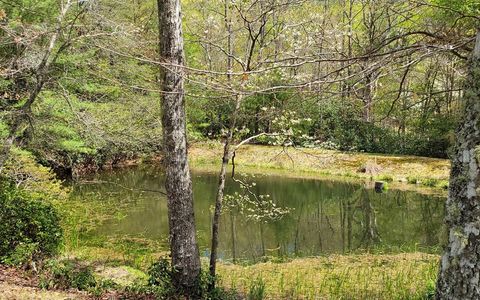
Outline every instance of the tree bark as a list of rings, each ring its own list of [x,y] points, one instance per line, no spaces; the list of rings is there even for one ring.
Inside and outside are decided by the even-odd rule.
[[[189,298],[196,299],[198,288],[198,281],[201,267],[197,242],[193,204],[193,197],[192,186],[187,154],[186,120],[184,94],[184,59],[180,0],[158,0],[160,57],[163,64],[160,71],[162,94],[162,116],[164,163],[166,174],[166,187],[168,203],[168,209],[170,244],[172,263],[174,269],[173,282],[178,292]]]
[[[226,138],[224,143],[221,169],[220,169],[215,206],[214,214],[212,222],[212,230],[211,251],[209,267],[209,272],[212,277],[216,277],[216,264],[219,239],[219,226],[224,194],[226,178],[226,174],[229,161],[231,157],[231,145],[237,121],[238,112],[243,99],[243,95],[236,95],[235,102],[235,106]],[[227,80],[229,84],[231,84],[232,78],[231,74],[233,70],[233,34],[231,21],[231,17],[229,13],[229,0],[224,1],[225,26],[228,34],[227,37]],[[212,291],[215,287],[215,282],[213,280],[209,288]],[[242,81],[242,89],[244,83]]]
[[[219,227],[220,219],[223,203],[227,169],[229,161],[231,157],[231,144],[233,140],[233,136],[237,121],[238,114],[243,97],[242,95],[237,95],[236,98],[235,109],[232,117],[232,121],[224,143],[224,153],[223,153],[221,169],[219,174],[219,178],[216,198],[215,205],[214,215],[212,223],[212,243],[210,261],[209,270],[212,277],[216,277],[216,264],[217,254],[219,239]],[[214,289],[214,282],[212,282],[210,289]]]
[[[463,98],[464,104],[464,115],[456,135],[456,143],[452,160],[449,194],[446,205],[446,222],[448,227],[449,239],[442,258],[437,284],[436,299],[480,299],[480,204],[479,200],[480,183],[479,170],[480,148],[480,28],[477,32],[476,46],[470,61],[468,77],[465,85]]]

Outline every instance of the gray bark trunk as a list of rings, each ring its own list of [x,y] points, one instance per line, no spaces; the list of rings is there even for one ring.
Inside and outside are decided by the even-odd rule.
[[[191,178],[187,155],[186,121],[184,95],[184,60],[180,0],[158,0],[159,28],[159,41],[161,61],[168,66],[161,67],[162,112],[164,164],[166,172],[166,187],[168,202],[168,211],[170,242],[172,265],[175,271],[173,280],[176,290],[189,298],[195,299],[197,295],[198,281],[201,267],[197,242],[193,204],[193,196]]]
[[[212,223],[212,246],[210,260],[209,270],[212,277],[216,277],[216,266],[217,254],[219,239],[219,225],[223,202],[226,178],[226,174],[229,161],[231,157],[231,144],[233,140],[233,136],[237,121],[238,112],[243,98],[242,95],[237,95],[236,98],[235,109],[232,118],[232,122],[229,129],[224,145],[224,151],[222,159],[222,163],[220,172],[216,198],[214,215]],[[214,282],[212,282],[210,289],[214,289]],[[242,85],[243,88],[243,82]]]
[[[437,286],[436,299],[480,299],[480,200],[478,195],[480,186],[479,168],[480,150],[480,29],[477,34],[477,39],[475,49],[471,58],[469,72],[464,91],[464,115],[457,133],[457,139],[452,160],[449,194],[446,205],[446,220],[449,236],[448,244],[442,257]]]
[[[224,149],[219,177],[214,214],[212,222],[212,232],[211,251],[209,269],[210,275],[214,278],[216,275],[216,266],[217,254],[219,239],[219,226],[224,194],[227,168],[231,155],[231,145],[233,138],[234,131],[236,126],[238,111],[242,101],[242,95],[237,95],[235,101],[235,110],[234,110],[230,126],[224,144]],[[233,54],[233,36],[231,20],[229,12],[229,0],[224,1],[225,26],[228,34],[227,39],[227,80],[231,85],[231,73],[233,70],[233,62],[232,58]],[[213,290],[215,286],[215,282],[213,280],[210,286],[210,290]]]

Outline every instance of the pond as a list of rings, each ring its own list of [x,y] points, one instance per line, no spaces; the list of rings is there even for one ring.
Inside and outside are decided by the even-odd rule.
[[[374,249],[385,252],[408,251],[436,251],[442,240],[442,228],[445,198],[437,195],[428,195],[398,190],[389,190],[383,193],[376,193],[373,188],[361,184],[338,181],[287,178],[256,175],[241,178],[251,186],[247,191],[231,179],[227,182],[226,194],[250,195],[252,201],[264,194],[267,203],[281,209],[285,214],[270,217],[257,212],[258,207],[247,207],[241,211],[236,205],[222,215],[220,230],[219,259],[242,259],[255,261],[264,256],[292,257],[367,251]],[[74,198],[83,201],[113,201],[121,206],[121,211],[98,227],[93,234],[105,237],[119,236],[137,237],[160,240],[167,248],[168,232],[167,203],[163,185],[163,173],[160,168],[143,166],[102,173],[74,186]],[[192,172],[199,247],[202,255],[209,256],[211,222],[218,175],[212,173]]]

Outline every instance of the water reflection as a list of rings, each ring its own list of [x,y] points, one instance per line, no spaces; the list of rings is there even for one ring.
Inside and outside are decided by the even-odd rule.
[[[245,259],[256,260],[263,256],[306,256],[330,253],[340,253],[382,247],[386,251],[400,249],[407,251],[422,250],[438,246],[441,240],[444,199],[440,197],[394,190],[381,194],[374,193],[374,189],[355,184],[322,180],[290,179],[275,177],[258,176],[254,179],[257,184],[253,188],[254,193],[267,194],[280,206],[291,208],[291,212],[279,220],[268,222],[257,222],[244,216],[234,209],[223,214],[220,229],[219,259]],[[74,186],[74,199],[81,201],[113,201],[124,207],[121,214],[108,220],[94,234],[108,236],[114,235],[127,236],[135,236],[166,240],[168,233],[167,207],[165,196],[158,192],[163,190],[163,179],[161,170],[151,167],[144,167],[101,174],[94,178],[86,179],[87,183]],[[215,174],[193,173],[195,205],[199,245],[203,255],[209,255],[209,250],[212,210],[217,180]],[[240,189],[234,182],[227,182],[226,192],[231,194]]]

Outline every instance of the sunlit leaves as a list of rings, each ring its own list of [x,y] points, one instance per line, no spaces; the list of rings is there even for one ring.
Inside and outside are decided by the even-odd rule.
[[[244,179],[236,181],[239,185],[241,191],[230,194],[224,196],[224,211],[237,212],[249,219],[257,222],[266,223],[283,218],[286,214],[290,213],[291,209],[277,205],[276,201],[269,195],[257,194],[254,190],[256,183]]]

